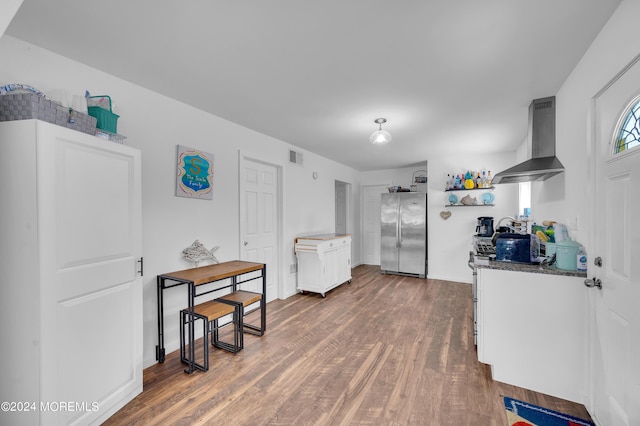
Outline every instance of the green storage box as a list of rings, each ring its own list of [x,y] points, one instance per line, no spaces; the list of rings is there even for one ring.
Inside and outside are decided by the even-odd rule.
[[[96,118],[97,120],[96,127],[105,131],[116,134],[117,132],[117,121],[119,116],[113,113],[111,99],[109,96],[101,95],[103,96],[92,96],[87,98],[88,110],[88,114]]]

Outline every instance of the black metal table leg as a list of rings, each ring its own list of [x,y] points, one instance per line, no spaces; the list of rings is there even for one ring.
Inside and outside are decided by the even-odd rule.
[[[163,293],[164,279],[159,276],[157,278],[157,304],[158,326],[158,344],[156,347],[156,359],[162,364],[165,360],[164,334],[163,303]]]
[[[188,282],[188,313],[189,323],[188,327],[189,331],[189,346],[190,358],[188,364],[188,369],[184,371],[189,374],[193,373],[194,369],[195,357],[195,342],[194,316],[194,312],[195,286],[193,282]]]
[[[266,330],[266,295],[267,277],[266,270],[267,266],[265,262],[262,269],[262,296],[260,304],[261,304],[261,320],[262,328],[261,333],[263,334]]]

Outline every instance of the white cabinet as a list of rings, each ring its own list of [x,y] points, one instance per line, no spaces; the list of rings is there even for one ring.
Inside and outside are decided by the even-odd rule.
[[[141,225],[140,154],[138,150],[38,120],[0,122],[0,196],[2,200],[0,227],[0,268],[3,280],[0,284],[0,324],[5,350],[0,351],[0,400],[32,404],[30,412],[2,412],[2,423],[17,425],[99,424],[142,391],[142,280],[139,273],[141,250]]]
[[[308,291],[320,293],[324,297],[328,291],[342,284],[351,280],[351,236],[330,234],[296,238],[295,250],[298,261],[298,281],[297,288],[299,292]]]
[[[584,403],[585,339],[585,327],[587,295],[583,282],[584,278],[558,275],[497,270],[479,267],[478,272],[478,343],[477,348],[479,361],[491,365],[493,379],[502,382],[525,388],[575,402]]]

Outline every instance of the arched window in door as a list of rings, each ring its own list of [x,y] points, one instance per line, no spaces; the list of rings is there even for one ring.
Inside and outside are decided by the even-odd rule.
[[[637,96],[625,110],[621,117],[620,123],[616,130],[616,136],[614,150],[614,154],[618,154],[630,149],[640,147],[640,96]]]

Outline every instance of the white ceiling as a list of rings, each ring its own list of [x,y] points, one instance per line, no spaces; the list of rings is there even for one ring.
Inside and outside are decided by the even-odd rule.
[[[273,137],[363,171],[402,167],[456,153],[514,151],[526,137],[527,109],[531,99],[554,95],[618,5],[621,0],[322,0],[199,0],[179,1],[157,0],[25,0],[6,33]],[[379,116],[389,120],[383,127],[394,136],[389,146],[373,146],[367,141]]]

